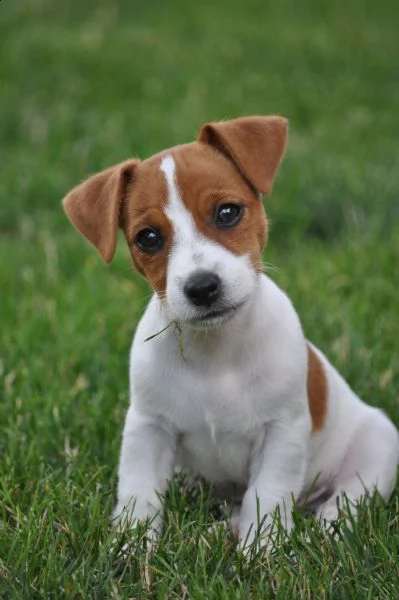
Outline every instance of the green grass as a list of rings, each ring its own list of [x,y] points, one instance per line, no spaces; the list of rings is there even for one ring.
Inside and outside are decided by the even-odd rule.
[[[120,244],[115,261],[108,269],[65,220],[59,201],[68,190],[88,174],[134,155],[144,156],[175,143],[191,140],[204,121],[255,113],[281,113],[291,120],[290,146],[272,197],[265,202],[273,226],[264,259],[279,268],[271,274],[295,301],[307,335],[322,348],[362,397],[385,410],[399,426],[398,304],[399,204],[397,33],[398,6],[393,0],[366,6],[361,0],[350,2],[304,1],[190,2],[186,0],[134,2],[30,0],[23,2],[2,1],[0,7],[0,323],[0,598],[396,598],[399,576],[399,487],[387,508],[377,501],[362,510],[352,533],[342,530],[334,536],[318,529],[312,521],[300,518],[291,539],[274,552],[244,560],[228,535],[207,528],[215,519],[211,490],[174,482],[169,493],[164,534],[154,555],[148,558],[138,532],[128,559],[121,562],[113,545],[108,521],[114,501],[120,436],[128,400],[127,366],[130,340],[149,294],[148,286],[131,269],[127,250]]]

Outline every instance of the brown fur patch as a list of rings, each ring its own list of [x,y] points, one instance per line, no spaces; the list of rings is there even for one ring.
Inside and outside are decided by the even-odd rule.
[[[143,274],[160,297],[164,296],[166,289],[166,279],[168,255],[173,241],[173,233],[171,225],[163,210],[167,200],[167,188],[163,172],[160,171],[160,154],[142,162],[136,172],[134,180],[128,191],[123,211],[122,227],[130,250],[133,261],[138,271]],[[148,227],[153,227],[160,232],[164,240],[164,246],[160,251],[154,254],[149,254],[139,249],[135,243],[135,238],[138,232]]]
[[[285,150],[287,139],[288,121],[280,116],[251,116],[225,121],[209,123],[202,127],[198,139],[213,146],[225,155],[235,164],[236,168],[242,175],[255,189],[267,195],[271,193],[273,181]]]
[[[327,382],[323,366],[320,360],[312,348],[308,344],[308,371],[307,386],[309,407],[312,420],[312,433],[315,433],[323,428],[327,414]]]
[[[267,222],[263,205],[259,197],[248,185],[231,162],[217,151],[207,145],[199,143],[195,143],[184,148],[184,152],[179,148],[172,153],[176,166],[175,178],[183,201],[192,215],[198,229],[205,237],[225,247],[234,254],[238,255],[249,254],[255,269],[262,270],[262,251],[266,241],[267,231]],[[232,228],[220,229],[214,223],[215,210],[222,204],[232,202],[244,206],[244,213],[238,224]]]

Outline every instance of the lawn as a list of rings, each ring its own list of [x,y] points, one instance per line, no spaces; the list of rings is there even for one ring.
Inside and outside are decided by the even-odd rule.
[[[150,293],[146,284],[131,268],[127,249],[120,242],[114,263],[106,269],[93,248],[77,235],[62,213],[60,201],[69,189],[87,175],[133,155],[144,157],[169,145],[192,140],[203,122],[247,114],[279,113],[290,119],[290,144],[272,196],[264,201],[273,227],[264,259],[275,267],[270,274],[288,292],[298,310],[307,336],[320,346],[363,399],[384,409],[399,427],[399,285],[398,274],[399,248],[399,96],[397,26],[399,7],[394,0],[376,3],[313,0],[189,2],[185,0],[109,1],[2,0],[0,8],[0,598],[390,598],[397,597],[399,578],[399,485],[387,508],[377,500],[363,509],[352,533],[340,527],[333,536],[299,515],[293,536],[272,553],[259,553],[246,561],[222,528],[208,529],[215,518],[215,502],[208,487],[183,480],[172,483],[167,500],[165,529],[157,551],[147,557],[142,531],[130,540],[131,554],[122,562],[110,534],[109,518],[115,498],[117,461],[124,416],[128,403],[128,353],[132,335]]]

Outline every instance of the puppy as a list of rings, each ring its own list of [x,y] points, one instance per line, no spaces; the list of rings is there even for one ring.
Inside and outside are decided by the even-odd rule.
[[[318,349],[305,339],[298,316],[286,294],[262,272],[262,253],[269,230],[260,194],[268,195],[287,144],[287,120],[274,116],[256,116],[203,125],[196,142],[170,148],[143,161],[129,160],[93,176],[70,192],[64,200],[64,209],[77,229],[92,242],[106,262],[112,261],[119,228],[123,231],[136,269],[148,280],[155,292],[136,330],[131,352],[130,369],[131,402],[124,429],[119,470],[118,499],[114,518],[128,517],[131,524],[151,517],[155,531],[162,523],[162,495],[177,465],[201,475],[218,489],[226,489],[231,483],[242,492],[234,526],[243,540],[252,541],[260,523],[269,526],[278,507],[286,530],[291,529],[293,502],[310,507],[317,517],[328,522],[338,517],[341,506],[355,508],[363,495],[376,491],[386,500],[394,489],[399,453],[398,431],[384,413],[363,403]],[[261,543],[269,538],[264,532]]]

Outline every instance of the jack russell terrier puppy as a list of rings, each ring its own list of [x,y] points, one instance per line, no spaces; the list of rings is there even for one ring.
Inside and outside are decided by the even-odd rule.
[[[355,509],[361,497],[375,491],[387,500],[394,488],[399,457],[398,431],[382,411],[364,404],[317,348],[305,339],[298,316],[286,294],[262,272],[262,253],[269,229],[260,194],[269,194],[287,142],[287,120],[276,116],[255,116],[203,125],[196,142],[174,147],[141,161],[129,160],[92,176],[69,193],[64,200],[64,209],[77,229],[92,242],[107,263],[113,258],[119,228],[123,230],[135,267],[149,282],[155,292],[138,326],[132,346],[130,361],[131,404],[127,414],[120,457],[118,499],[114,515],[117,521],[127,518],[132,526],[138,520],[153,519],[152,528],[159,530],[162,520],[162,497],[176,466],[201,475],[218,489],[225,489],[231,484],[243,492],[233,526],[242,540],[253,541],[260,522],[270,526],[277,507],[288,532],[292,526],[293,502],[310,507],[316,516],[327,523],[337,518],[343,506]]]

